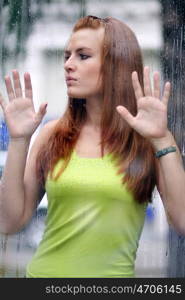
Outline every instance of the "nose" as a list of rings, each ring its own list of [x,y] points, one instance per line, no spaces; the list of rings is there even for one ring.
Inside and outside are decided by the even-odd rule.
[[[70,71],[75,71],[76,67],[76,65],[73,58],[71,57],[69,57],[66,61],[64,65],[64,67],[65,71],[69,72]]]

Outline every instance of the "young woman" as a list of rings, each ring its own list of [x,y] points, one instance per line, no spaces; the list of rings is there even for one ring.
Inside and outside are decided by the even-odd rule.
[[[27,277],[134,277],[134,264],[140,235],[143,227],[147,202],[151,200],[153,189],[157,186],[162,198],[167,215],[172,225],[182,233],[185,233],[185,175],[179,151],[175,141],[167,126],[167,106],[170,93],[170,83],[166,83],[161,98],[159,72],[154,73],[152,90],[150,80],[149,68],[145,67],[143,72],[141,52],[134,34],[124,23],[111,17],[103,19],[92,16],[88,16],[79,20],[75,25],[65,51],[65,73],[69,102],[65,113],[61,119],[47,123],[38,135],[27,158],[31,137],[45,115],[47,103],[42,103],[37,113],[34,110],[30,75],[26,72],[24,76],[25,88],[25,95],[23,95],[18,72],[13,70],[13,85],[8,75],[5,80],[9,101],[6,105],[1,95],[1,104],[11,137],[9,145],[7,161],[2,179],[0,198],[0,232],[11,233],[19,231],[29,220],[46,191],[48,199],[48,211],[43,238],[35,254],[27,267]]]

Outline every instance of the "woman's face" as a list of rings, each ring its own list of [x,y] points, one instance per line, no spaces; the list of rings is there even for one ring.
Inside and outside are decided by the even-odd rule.
[[[65,51],[65,66],[64,64],[68,96],[74,98],[80,98],[101,97],[101,78],[100,74],[101,64],[101,59],[102,47],[104,35],[104,28],[100,27],[99,29],[93,29],[87,28],[78,30],[77,32],[73,33],[70,39],[67,47]]]

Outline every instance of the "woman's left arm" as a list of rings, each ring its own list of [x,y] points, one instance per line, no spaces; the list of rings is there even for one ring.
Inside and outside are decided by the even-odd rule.
[[[158,158],[159,160],[159,181],[157,185],[158,190],[164,205],[168,221],[172,226],[182,234],[185,235],[185,173],[181,156],[180,152],[173,136],[169,130],[166,136],[162,139],[153,140],[153,145],[156,152],[162,150],[160,149],[165,149],[172,146],[176,148],[176,152],[171,152]]]
[[[133,86],[137,102],[137,115],[133,116],[124,106],[118,106],[117,109],[120,114],[131,127],[144,137],[150,140],[156,152],[159,152],[159,176],[158,189],[163,202],[166,213],[169,220],[176,230],[185,235],[185,173],[180,152],[173,136],[167,127],[167,107],[170,94],[170,84],[168,81],[165,85],[162,97],[160,100],[160,82],[159,73],[155,72],[153,80],[153,89],[152,89],[150,80],[149,67],[144,67],[144,90],[143,92],[139,82],[137,72],[132,72],[132,78]],[[167,148],[168,153],[160,156],[162,150]],[[169,147],[173,147],[171,153],[169,148]]]

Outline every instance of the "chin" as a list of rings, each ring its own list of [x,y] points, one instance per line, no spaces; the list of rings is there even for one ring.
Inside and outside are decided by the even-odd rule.
[[[84,99],[87,97],[80,95],[72,94],[68,94],[69,99],[70,98],[77,99]]]
[[[69,96],[67,97],[78,99],[83,99],[81,98],[85,99],[86,97],[86,95],[82,94],[78,94],[73,92],[69,92],[69,90],[67,94]]]

